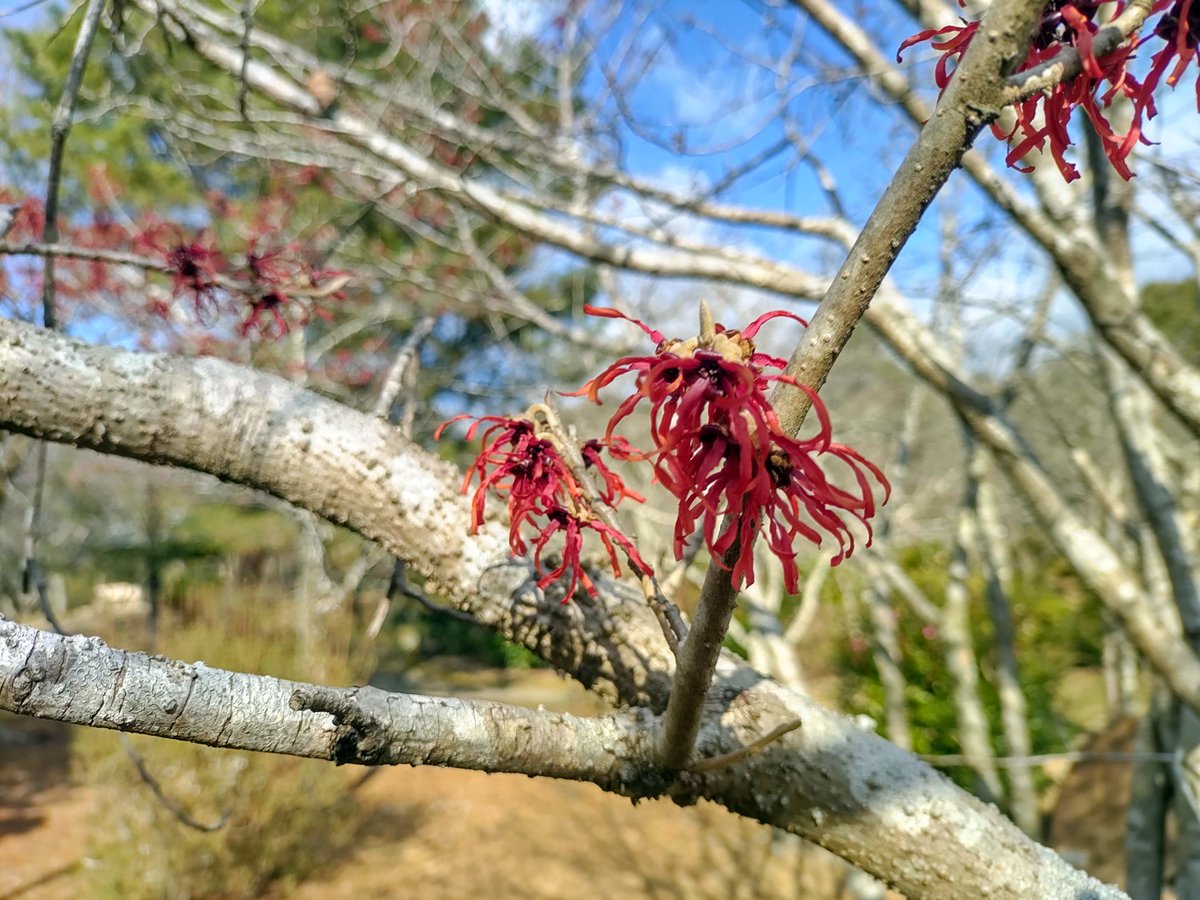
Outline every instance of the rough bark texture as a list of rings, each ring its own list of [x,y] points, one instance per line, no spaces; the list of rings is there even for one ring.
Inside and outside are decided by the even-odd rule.
[[[76,724],[127,731],[221,747],[326,759],[337,763],[435,765],[591,781],[609,789],[638,790],[639,765],[653,734],[649,715],[627,712],[591,719],[488,702],[388,693],[369,687],[340,690],[214,668],[109,648],[99,638],[55,635],[0,618],[0,708]]]
[[[665,707],[671,657],[639,593],[607,585],[599,601],[563,606],[530,590],[527,565],[509,560],[502,530],[494,525],[467,537],[468,515],[455,472],[380,422],[273,377],[212,359],[185,360],[92,347],[15,322],[0,322],[0,427],[142,460],[191,468],[260,488],[374,539],[431,578],[431,588],[616,702],[657,710]],[[736,750],[780,725],[800,719],[804,726],[740,765],[699,776],[684,774],[670,789],[681,803],[701,796],[819,843],[914,897],[1072,898],[1120,896],[1034,843],[996,811],[958,789],[942,776],[872,733],[726,658],[721,662],[698,743],[701,756]],[[40,715],[30,696],[61,706],[49,681],[44,690],[25,695],[21,711]],[[0,695],[12,707],[14,671]],[[242,703],[261,687],[243,692]]]
[[[1156,756],[1170,751],[1178,742],[1179,704],[1164,690],[1158,688],[1153,693],[1150,706],[1138,727],[1135,751],[1144,755],[1133,763],[1129,810],[1126,822],[1126,885],[1132,900],[1160,900],[1165,880],[1164,867],[1166,840],[1166,818],[1172,797],[1172,786],[1168,768]]]

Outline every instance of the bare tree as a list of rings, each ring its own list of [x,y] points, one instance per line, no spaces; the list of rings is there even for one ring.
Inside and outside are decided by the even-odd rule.
[[[942,611],[907,586],[887,557],[872,560],[880,633],[887,635],[884,584],[937,620],[958,677],[966,753],[994,796],[1003,794],[979,707],[965,583],[971,555],[981,559],[995,632],[1006,747],[1018,757],[1029,752],[1004,587],[1006,565],[988,463],[1004,474],[1017,501],[1103,604],[1155,674],[1191,715],[1200,710],[1200,666],[1191,629],[1192,525],[1167,510],[1153,444],[1153,407],[1169,412],[1190,448],[1200,430],[1200,374],[1139,308],[1127,211],[1094,158],[1091,201],[1061,181],[1060,166],[1028,147],[1029,192],[970,146],[984,128],[1120,51],[1153,11],[1151,2],[1133,2],[1047,63],[1018,71],[1045,22],[1042,0],[991,3],[934,107],[861,23],[825,0],[794,0],[782,52],[742,61],[769,74],[776,96],[767,114],[786,134],[706,192],[668,190],[624,170],[619,134],[701,153],[667,125],[648,130],[629,100],[655,58],[635,26],[612,49],[600,40],[618,16],[647,17],[645,8],[567,9],[555,53],[555,77],[542,96],[554,118],[539,121],[452,28],[398,18],[384,64],[404,51],[418,89],[399,90],[351,64],[332,63],[236,16],[187,0],[134,0],[127,20],[109,23],[128,56],[152,32],[220,76],[235,101],[197,96],[191,109],[169,110],[144,97],[130,103],[193,153],[231,154],[328,170],[344,194],[452,256],[467,274],[448,289],[413,260],[373,262],[395,285],[413,286],[452,309],[527,322],[558,339],[587,345],[593,337],[576,322],[549,315],[496,260],[482,226],[492,225],[599,266],[619,292],[614,274],[705,280],[819,303],[772,399],[782,433],[795,436],[860,320],[962,421],[969,443],[955,587]],[[667,793],[683,803],[701,797],[818,843],[914,897],[1120,897],[1067,865],[1000,815],[900,749],[721,651],[739,597],[730,571],[744,546],[709,564],[687,633],[642,572],[637,587],[597,577],[594,600],[564,605],[543,598],[529,562],[511,558],[503,527],[487,522],[470,534],[471,513],[458,495],[461,476],[387,422],[397,388],[409,377],[412,348],[396,355],[372,415],[252,367],[206,358],[105,349],[9,319],[0,323],[0,427],[23,435],[201,472],[265,491],[304,512],[351,528],[427,579],[426,590],[551,662],[618,706],[593,720],[503,706],[292,683],[125,653],[88,638],[54,636],[7,620],[0,623],[0,707],[31,715],[205,743],[364,764],[433,764],[584,780],[633,797]],[[1011,392],[982,377],[915,314],[889,273],[935,196],[957,169],[1060,278],[1107,349],[1115,421],[1132,484],[1171,580],[1173,622],[1129,554],[1128,537],[1093,528],[1053,470],[1059,463],[1030,438],[1049,413],[1017,411]],[[919,132],[861,227],[789,110],[797,91],[846,78],[852,75]],[[811,217],[738,205],[721,195],[783,153],[812,172],[826,209]],[[815,275],[792,261],[674,228],[681,219],[732,228],[770,228],[838,260]],[[179,268],[135,252],[59,244],[52,230],[40,241],[0,243],[0,253],[107,262],[138,278]],[[761,585],[750,614],[760,665],[784,682],[800,679],[780,621],[780,594]],[[1044,336],[1045,304],[1032,304],[1012,368],[1019,376]],[[1016,767],[1011,801],[1024,829],[1033,831],[1029,769]],[[897,4],[929,29],[946,26],[951,8],[926,2]],[[505,113],[495,129],[443,102],[447,93]],[[594,66],[604,87],[585,105],[573,95],[585,66]],[[839,47],[836,53],[804,43],[804,29],[816,25]],[[436,199],[438,216],[414,215],[411,197]],[[1139,409],[1119,402],[1120,379],[1136,386]],[[313,580],[320,581],[319,539],[311,546]],[[473,169],[449,144],[488,167]]]

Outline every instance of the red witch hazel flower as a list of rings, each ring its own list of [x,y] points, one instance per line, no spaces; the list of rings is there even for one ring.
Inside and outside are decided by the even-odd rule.
[[[1019,162],[1029,152],[1047,148],[1066,181],[1080,178],[1077,168],[1064,157],[1072,142],[1067,128],[1075,109],[1082,108],[1114,169],[1126,180],[1133,176],[1126,160],[1139,142],[1147,142],[1142,133],[1144,121],[1156,115],[1153,95],[1172,60],[1176,63],[1166,80],[1173,87],[1195,57],[1200,23],[1200,0],[1154,0],[1150,15],[1164,13],[1148,36],[1140,41],[1135,37],[1097,58],[1092,45],[1101,28],[1100,11],[1109,6],[1113,15],[1120,14],[1127,2],[1108,3],[1101,0],[1052,0],[1045,5],[1040,26],[1029,52],[1016,72],[1028,71],[1055,58],[1066,48],[1074,47],[1083,63],[1083,72],[1069,82],[1061,83],[1014,105],[1015,125],[1008,132],[993,123],[992,132],[1010,145],[1005,163],[1026,172]],[[978,29],[979,22],[966,23],[920,32],[900,44],[897,62],[905,49],[928,40],[940,56],[935,69],[935,83],[944,92],[958,63]],[[1149,42],[1161,40],[1167,42],[1153,57],[1146,78],[1138,79],[1129,69],[1137,50]],[[1128,130],[1123,135],[1116,132],[1107,118],[1107,111],[1118,96],[1129,100],[1132,112]],[[1200,109],[1200,82],[1197,83],[1197,102]]]
[[[346,272],[312,267],[297,256],[282,249],[259,251],[256,240],[252,240],[246,255],[245,270],[248,276],[249,286],[245,292],[249,302],[249,312],[238,330],[245,336],[256,330],[262,337],[281,337],[289,332],[289,323],[284,313],[290,309],[300,308],[299,323],[305,325],[313,314],[329,320],[331,315],[318,301],[322,299],[342,300],[346,297],[343,289],[350,279]]]
[[[163,223],[155,223],[136,237],[135,246],[141,250],[154,252],[161,257],[172,276],[172,293],[173,297],[190,296],[195,307],[197,315],[202,321],[212,321],[218,310],[217,294],[220,288],[218,279],[225,266],[225,258],[212,244],[209,236],[203,230],[190,240],[186,240],[178,229]]]
[[[569,572],[568,599],[579,583],[593,596],[597,587],[584,570],[581,556],[587,531],[598,535],[618,576],[618,548],[646,587],[654,574],[609,512],[623,499],[642,500],[603,459],[605,449],[613,460],[651,462],[658,481],[679,501],[673,540],[677,560],[690,536],[699,530],[716,565],[729,565],[735,589],[755,581],[753,543],[760,531],[783,565],[788,590],[798,591],[797,536],[818,545],[827,534],[839,543],[835,566],[853,551],[856,537],[849,524],[858,521],[870,541],[876,488],[887,494],[890,486],[878,468],[849,447],[832,442],[828,413],[817,394],[783,373],[784,360],[756,351],[754,339],[763,324],[775,318],[803,319],[784,311],[767,312],[739,331],[714,323],[707,305],[700,304],[700,334],[687,340],[672,339],[614,310],[586,306],[589,315],[634,321],[657,345],[653,355],[622,357],[571,396],[586,394],[599,404],[598,392],[626,374],[635,374],[634,391],[615,410],[603,440],[588,440],[576,451],[549,408],[538,404],[518,418],[487,416],[476,418],[466,434],[469,441],[486,422],[481,451],[463,479],[463,493],[478,479],[471,506],[472,532],[480,528],[489,494],[508,497],[509,545],[514,554],[527,555],[533,544],[533,561],[542,589]],[[800,440],[784,433],[765,391],[780,381],[809,393],[820,428],[815,436]],[[613,431],[646,400],[654,449],[643,453]],[[837,461],[848,471],[850,487],[839,486],[826,475],[820,461]],[[541,559],[552,538],[562,539],[561,563],[549,572]],[[530,529],[538,535],[528,542],[524,534]]]
[[[1172,88],[1176,85],[1187,67],[1196,57],[1198,40],[1200,36],[1200,3],[1195,0],[1177,0],[1157,23],[1152,36],[1163,40],[1167,43],[1153,56],[1150,74],[1145,79],[1152,89],[1157,85],[1173,59],[1176,63],[1166,80]],[[1196,84],[1198,112],[1200,110],[1200,76]],[[1164,4],[1156,4],[1156,9]]]
[[[581,455],[586,467],[593,470],[600,483],[599,488],[600,497],[607,505],[614,506],[623,498],[628,498],[636,502],[645,502],[643,496],[627,488],[622,478],[611,470],[603,460],[601,454],[605,447],[604,442],[593,439],[585,442],[581,449]],[[610,448],[610,452],[617,458],[628,458],[627,441]]]
[[[597,534],[606,550],[616,576],[620,575],[617,547],[622,548],[631,566],[641,575],[652,575],[652,569],[646,564],[628,537],[600,519],[591,507],[583,488],[567,463],[556,437],[544,423],[545,407],[535,406],[522,418],[486,416],[475,419],[466,434],[467,441],[473,440],[481,424],[490,423],[482,438],[483,448],[468,470],[462,488],[465,494],[477,478],[479,483],[472,498],[471,533],[482,525],[488,494],[508,496],[509,545],[515,555],[528,555],[530,548],[521,530],[526,527],[538,536],[533,540],[535,568],[541,576],[537,587],[544,589],[568,572],[570,577],[563,603],[569,601],[579,583],[593,597],[598,591],[583,567],[582,553],[585,532]],[[595,470],[603,485],[598,490],[600,500],[613,506],[626,496],[640,502],[643,498],[626,488],[623,481],[602,462],[599,445],[590,441],[581,451],[585,466]],[[541,559],[551,539],[560,533],[563,539],[560,565],[547,573]],[[435,433],[436,440],[452,422],[474,418],[463,414],[445,422]]]
[[[620,458],[639,458],[614,430],[643,400],[648,401],[653,452],[640,456],[652,460],[658,481],[679,501],[674,537],[675,558],[682,558],[685,542],[698,528],[718,565],[736,541],[740,550],[732,571],[735,588],[754,583],[753,540],[765,521],[767,542],[783,563],[787,588],[794,592],[799,587],[794,545],[797,536],[819,544],[823,533],[833,535],[841,548],[834,565],[852,552],[855,541],[843,515],[861,522],[870,538],[869,520],[875,511],[872,480],[887,493],[889,485],[879,469],[851,449],[831,441],[828,415],[818,395],[788,376],[765,371],[785,368],[784,360],[757,352],[753,340],[763,323],[782,316],[805,322],[789,312],[768,312],[739,331],[714,323],[706,305],[701,303],[699,336],[686,340],[670,339],[632,318],[657,344],[655,355],[621,358],[577,392],[599,402],[598,392],[625,374],[636,373],[635,391],[622,402],[609,422],[606,439]],[[765,392],[774,381],[786,383],[808,392],[821,427],[817,436],[802,441],[784,434]],[[849,469],[858,490],[849,491],[832,484],[816,460],[820,457],[836,459]],[[595,316],[629,318],[614,310],[586,307]],[[723,532],[717,533],[722,519],[727,523]]]

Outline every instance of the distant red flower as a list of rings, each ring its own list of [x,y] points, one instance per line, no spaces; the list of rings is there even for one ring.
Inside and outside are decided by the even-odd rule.
[[[135,245],[139,250],[157,253],[171,273],[173,297],[190,296],[201,321],[210,321],[218,311],[217,293],[221,289],[217,279],[226,267],[225,257],[213,245],[207,231],[201,230],[190,240],[185,239],[179,228],[159,222],[151,225],[135,238]]]
[[[25,198],[18,204],[6,236],[12,241],[41,240],[45,227],[46,222],[44,205],[42,201],[34,197],[30,196]]]
[[[293,248],[274,248],[260,251],[257,238],[252,238],[246,252],[246,270],[252,283],[276,287],[296,282],[302,272],[302,268],[294,254],[286,255]]]
[[[259,252],[256,239],[251,242],[246,254],[245,272],[249,287],[245,292],[249,300],[250,312],[239,328],[244,336],[255,330],[263,337],[281,337],[289,331],[289,322],[284,312],[290,308],[300,309],[298,319],[301,325],[307,323],[313,314],[329,320],[332,316],[317,300],[340,300],[346,297],[342,288],[348,280],[344,271],[313,267],[295,254],[294,248],[278,248]]]
[[[644,399],[650,403],[650,432],[656,451],[643,455],[654,463],[657,479],[679,502],[673,541],[676,558],[681,558],[687,539],[699,529],[717,565],[737,540],[741,551],[732,571],[735,588],[754,581],[753,539],[765,520],[769,545],[783,563],[789,590],[799,583],[793,544],[797,536],[818,544],[823,533],[834,535],[842,549],[835,564],[853,549],[853,537],[838,513],[846,513],[865,524],[875,511],[869,475],[886,490],[888,485],[881,472],[851,449],[831,442],[828,415],[816,392],[808,391],[821,427],[818,436],[802,441],[784,435],[765,392],[772,382],[781,381],[809,390],[783,374],[767,374],[766,368],[784,369],[785,361],[756,351],[753,340],[762,324],[777,317],[800,318],[783,311],[767,313],[740,331],[714,324],[703,307],[700,336],[686,341],[670,340],[637,320],[629,319],[658,343],[655,355],[620,359],[578,391],[599,402],[598,391],[625,374],[636,373],[635,391],[618,406],[608,425],[607,439],[625,459],[637,454],[613,431]],[[828,454],[849,465],[859,489],[855,494],[833,486],[814,459]],[[586,308],[594,316],[628,318],[614,310]],[[718,535],[720,521],[731,523]]]
[[[249,300],[250,313],[238,328],[242,336],[247,336],[253,331],[257,331],[261,337],[279,337],[289,332],[289,326],[283,314],[284,307],[289,303],[291,298],[281,290],[270,290]]]

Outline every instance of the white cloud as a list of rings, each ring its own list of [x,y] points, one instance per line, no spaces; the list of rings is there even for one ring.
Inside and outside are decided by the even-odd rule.
[[[503,55],[505,50],[513,45],[542,33],[560,11],[560,4],[545,0],[481,0],[481,9],[487,15],[490,25],[483,37],[484,47],[492,54]]]

